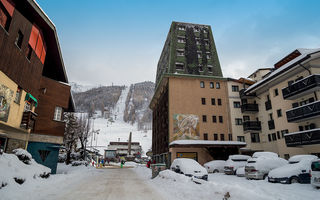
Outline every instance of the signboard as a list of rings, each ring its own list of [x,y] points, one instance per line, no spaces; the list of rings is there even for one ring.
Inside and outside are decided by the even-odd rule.
[[[176,156],[178,158],[188,158],[193,159],[197,161],[198,161],[197,156],[197,152],[178,152]]]
[[[199,129],[199,118],[197,115],[189,114],[174,114],[173,119],[173,135],[171,139],[171,141],[183,139],[198,139],[200,138]]]

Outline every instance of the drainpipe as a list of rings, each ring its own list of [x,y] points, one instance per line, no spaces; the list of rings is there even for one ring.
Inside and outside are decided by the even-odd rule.
[[[312,75],[311,71],[309,71],[311,70],[305,67],[305,66],[300,63],[299,62],[299,66],[303,67],[304,69],[308,71],[309,75]],[[314,92],[315,100],[317,101],[318,100],[317,95],[315,90]]]

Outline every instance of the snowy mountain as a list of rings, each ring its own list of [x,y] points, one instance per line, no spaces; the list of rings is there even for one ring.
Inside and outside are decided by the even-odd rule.
[[[99,86],[89,85],[81,85],[77,83],[73,82],[71,82],[69,83],[71,87],[71,91],[74,93],[84,92],[93,88],[97,87]]]

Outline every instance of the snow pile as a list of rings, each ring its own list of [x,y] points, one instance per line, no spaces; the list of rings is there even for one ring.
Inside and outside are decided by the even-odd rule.
[[[158,178],[166,179],[179,182],[179,183],[183,183],[192,182],[191,178],[186,176],[185,175],[176,173],[171,170],[163,170],[165,171],[161,171],[157,177],[156,176],[156,180]]]
[[[47,178],[51,172],[51,169],[39,164],[33,160],[29,153],[22,149],[18,149],[14,151],[17,155],[4,153],[0,157],[0,186],[5,186],[7,187],[13,185],[22,184],[29,181],[33,179],[37,179],[38,177]],[[21,160],[18,159],[21,158]]]

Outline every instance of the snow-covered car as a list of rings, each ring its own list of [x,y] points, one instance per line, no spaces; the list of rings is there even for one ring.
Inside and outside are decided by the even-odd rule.
[[[268,176],[268,180],[269,182],[280,183],[285,183],[289,184],[294,183],[310,183],[310,178],[311,162],[319,157],[312,155],[297,155],[292,157],[289,160],[289,164],[275,169],[270,171]]]
[[[311,164],[311,183],[314,187],[319,188],[320,188],[320,159],[316,159],[318,160],[314,160]]]
[[[241,167],[244,167],[248,159],[252,157],[245,155],[230,155],[228,159],[225,164],[224,169],[224,173],[230,175],[234,175],[236,174],[236,170]]]
[[[276,168],[286,165],[288,161],[282,158],[278,157],[278,155],[272,152],[257,152],[258,154],[255,153],[252,158],[249,159],[245,167],[245,177],[248,179],[257,179],[257,180],[261,179],[265,179],[268,175],[269,171],[270,171]],[[261,153],[265,153],[266,154],[261,154]]]
[[[183,174],[187,176],[205,180],[208,180],[208,174],[207,170],[203,167],[196,161],[192,159],[184,158],[176,158],[172,163],[170,168],[171,170],[176,172],[177,173]]]
[[[217,172],[223,173],[224,171],[224,166],[226,161],[222,160],[214,160],[209,162],[208,162],[204,164],[204,167],[207,169],[208,173],[219,173]]]
[[[239,177],[244,177],[245,175],[245,167],[241,167],[236,170],[236,175]]]

